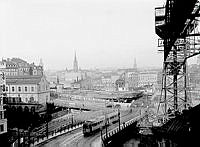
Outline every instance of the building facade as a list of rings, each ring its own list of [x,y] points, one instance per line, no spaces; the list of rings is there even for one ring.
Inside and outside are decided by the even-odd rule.
[[[22,102],[29,103],[27,102],[34,103],[39,103],[41,104],[50,101],[50,92],[49,83],[46,79],[46,77],[43,73],[43,66],[40,60],[40,65],[38,65],[38,66],[33,63],[29,64],[29,63],[19,58],[15,58],[9,59],[9,58],[6,60],[2,59],[1,63],[0,61],[1,66],[0,71],[4,72],[5,73],[6,81],[6,85],[5,90],[8,98],[16,98],[16,97],[20,98]]]
[[[6,86],[6,92],[8,97],[17,97],[21,98],[21,101],[27,103],[39,103],[41,104],[50,101],[50,92],[49,83],[46,79],[45,76],[10,76],[5,80],[7,81]]]
[[[30,64],[23,60],[19,58],[8,58],[6,59],[2,59],[2,61],[0,61],[0,64],[5,68],[1,68],[1,71],[2,69],[6,76],[6,77],[11,76],[19,76],[34,75],[34,76],[38,75],[42,76],[43,74],[43,67],[44,66],[40,65],[37,66],[33,63]]]
[[[122,74],[121,75],[121,79],[125,80],[124,81],[124,83],[125,84],[118,84],[118,86],[120,85],[124,85],[122,86],[124,87],[120,86],[127,91],[133,91],[139,89],[137,88],[142,88],[147,86],[148,85],[155,85],[153,86],[157,85],[158,79],[158,72],[156,71],[138,71],[134,69],[126,71]],[[119,83],[123,83],[123,82],[119,82]]]
[[[0,139],[2,139],[2,137],[6,132],[7,134],[7,119],[5,118],[4,111],[5,111],[3,107],[4,105],[3,100],[5,89],[6,80],[5,82],[5,76],[3,72],[0,72]]]
[[[157,84],[157,79],[158,73],[153,71],[147,71],[145,72],[140,72],[138,75],[138,87],[142,87],[146,85],[153,85]]]
[[[63,81],[59,81],[64,84],[64,88],[71,88],[69,87],[73,88],[74,85],[78,85],[76,83],[81,80],[85,79],[86,75],[86,73],[81,70],[80,69],[78,65],[78,61],[76,55],[76,51],[75,54],[73,64],[73,69],[71,70],[66,69],[64,72],[64,77]]]
[[[136,71],[130,71],[126,73],[125,76],[126,89],[129,91],[132,91],[138,87],[139,73]]]

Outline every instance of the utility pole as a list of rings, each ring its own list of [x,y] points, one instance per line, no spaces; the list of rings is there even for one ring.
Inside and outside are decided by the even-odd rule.
[[[31,127],[29,125],[28,130],[28,146],[30,146],[30,140],[31,136],[30,135],[31,131],[30,133],[31,129]]]
[[[107,137],[107,114],[105,112],[105,123],[106,135],[106,139]]]
[[[47,97],[46,99],[46,136],[48,139],[48,128],[49,114],[49,110],[47,102]]]
[[[20,144],[20,135],[19,124],[18,125],[18,147],[22,146]]]
[[[46,134],[48,140],[48,120],[46,120]],[[47,117],[48,117],[48,116],[47,115]]]
[[[72,127],[73,125],[73,114],[70,116],[72,116],[71,119]]]
[[[100,131],[101,135],[101,141],[102,139],[102,127]]]
[[[120,130],[120,111],[118,107],[118,115],[119,127],[119,132]]]

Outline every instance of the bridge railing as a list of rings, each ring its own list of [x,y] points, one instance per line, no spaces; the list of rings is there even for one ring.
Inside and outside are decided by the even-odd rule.
[[[142,119],[144,116],[145,115],[142,115],[138,114],[137,116],[130,120],[126,122],[121,124],[119,129],[119,127],[117,127],[115,128],[106,133],[102,134],[101,137],[102,145],[104,146],[108,146],[108,145],[112,140],[113,137],[119,135],[120,133],[123,134],[124,130],[125,130],[130,126]]]
[[[30,136],[29,140],[26,142],[30,142],[27,144],[30,144],[30,146],[34,146],[45,142],[46,141],[53,138],[64,134],[74,130],[82,127],[83,123],[84,122],[74,122],[74,124],[69,125],[65,126],[61,126],[61,127],[52,131],[49,131],[48,133],[44,131],[44,132],[39,133],[41,134],[35,134],[32,136]]]

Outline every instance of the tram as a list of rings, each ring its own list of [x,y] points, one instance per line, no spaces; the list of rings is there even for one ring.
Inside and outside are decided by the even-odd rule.
[[[118,112],[113,112],[111,113],[97,117],[97,118],[89,120],[84,122],[83,127],[83,132],[84,136],[89,136],[99,131],[103,128],[110,125],[115,123],[118,122],[119,118],[118,120]]]

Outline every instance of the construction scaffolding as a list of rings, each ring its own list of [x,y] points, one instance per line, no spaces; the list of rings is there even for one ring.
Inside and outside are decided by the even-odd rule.
[[[184,0],[186,1],[178,0],[167,0],[165,7],[159,7],[155,9],[155,25],[156,33],[160,38],[158,41],[158,46],[164,48],[163,50],[164,56],[163,68],[162,77],[162,85],[160,101],[158,108],[158,115],[162,116],[164,121],[170,119],[170,117],[174,117],[185,109],[188,109],[191,105],[191,100],[189,92],[189,81],[187,73],[187,59],[196,55],[200,53],[200,47],[198,27],[198,21],[200,6],[200,2],[197,0]]]

